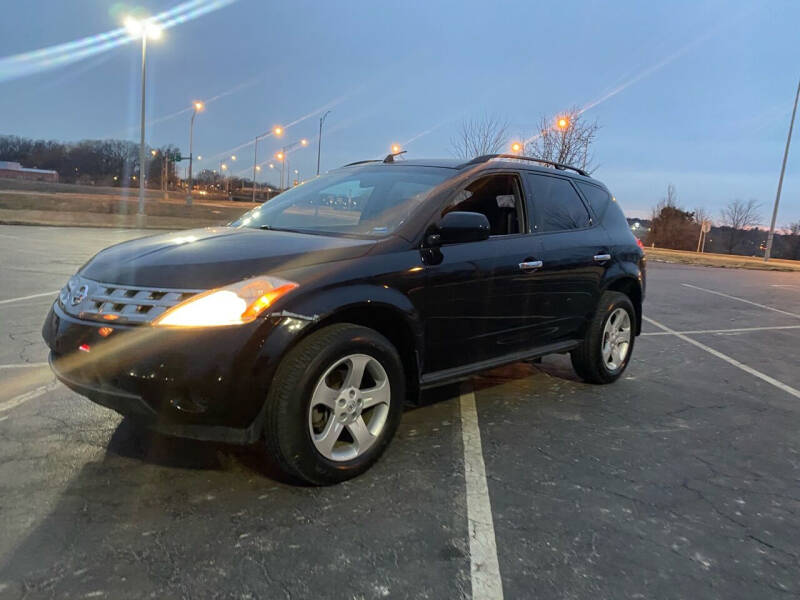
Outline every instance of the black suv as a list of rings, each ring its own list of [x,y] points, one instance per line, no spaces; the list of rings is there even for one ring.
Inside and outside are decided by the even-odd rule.
[[[603,185],[580,170],[540,160],[492,154],[471,160],[384,160],[353,163],[291,189],[227,226],[152,236],[116,245],[98,253],[71,278],[50,310],[43,328],[54,372],[70,388],[164,434],[242,444],[260,441],[286,473],[312,484],[331,484],[362,473],[381,455],[396,430],[406,400],[415,401],[422,389],[460,380],[477,371],[551,353],[570,353],[575,370],[585,381],[608,384],[624,372],[640,327],[645,283],[644,257],[617,203]]]

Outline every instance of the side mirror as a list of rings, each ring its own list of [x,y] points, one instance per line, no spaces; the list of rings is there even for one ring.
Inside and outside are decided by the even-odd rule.
[[[460,211],[453,211],[444,215],[435,231],[427,236],[428,245],[433,246],[448,244],[463,243],[486,240],[490,235],[490,225],[486,216],[480,213]]]

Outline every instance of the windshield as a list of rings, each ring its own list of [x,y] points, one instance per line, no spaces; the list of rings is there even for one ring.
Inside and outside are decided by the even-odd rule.
[[[348,234],[381,238],[391,233],[407,220],[410,214],[427,199],[434,187],[454,174],[450,169],[428,167],[376,166],[343,168],[321,176],[284,192],[274,199],[248,212],[231,225],[235,227],[282,229],[331,234]]]

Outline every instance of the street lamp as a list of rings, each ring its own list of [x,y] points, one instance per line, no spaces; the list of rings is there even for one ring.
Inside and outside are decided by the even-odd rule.
[[[794,103],[783,159],[771,222],[764,258],[765,262],[769,260],[771,253],[773,243],[774,233],[781,193],[787,160],[791,141],[793,128],[798,105],[798,101],[800,98],[800,81],[799,81]]]
[[[145,163],[146,159],[145,150],[145,109],[146,87],[146,42],[148,38],[156,40],[162,36],[162,28],[156,23],[151,20],[140,20],[128,16],[123,22],[131,38],[141,38],[142,48],[141,87],[141,120],[140,143],[140,165],[138,215],[145,215]]]
[[[193,111],[190,123],[189,157],[188,178],[188,184],[186,200],[187,205],[191,206],[192,202],[192,177],[193,155],[193,127],[195,118],[198,112],[202,111],[204,108],[204,103],[196,100],[193,104]]]
[[[281,191],[284,191],[284,183],[289,178],[288,163],[288,153],[299,146],[308,146],[308,140],[304,138],[302,139],[288,144],[281,149],[275,156],[276,160],[281,161]]]
[[[323,124],[326,118],[330,113],[331,111],[329,110],[324,113],[320,119],[319,128],[318,144],[318,148],[317,165],[316,174],[319,175],[320,169],[321,144]]]
[[[400,152],[401,150],[401,146],[398,144],[392,144],[391,149],[392,154],[396,154]]]
[[[516,154],[520,154],[522,149],[522,144],[518,142],[515,142],[511,144],[511,149],[512,153]]]
[[[259,139],[266,137],[270,135],[274,135],[278,137],[282,136],[283,132],[283,128],[280,126],[274,126],[272,130],[261,134],[256,136],[254,142],[254,160],[253,183],[253,190],[252,201],[255,202],[256,198],[255,197],[256,193],[255,189],[256,171],[261,169],[257,169],[257,148]]]
[[[569,119],[566,117],[560,117],[557,121],[557,125],[559,129],[564,130],[568,128],[570,123]]]

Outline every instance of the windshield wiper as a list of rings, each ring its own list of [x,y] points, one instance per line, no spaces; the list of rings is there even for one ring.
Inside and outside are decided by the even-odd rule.
[[[288,228],[271,226],[271,225],[264,224],[259,226],[258,229],[263,230],[281,231],[299,233],[306,233],[300,230]]]

